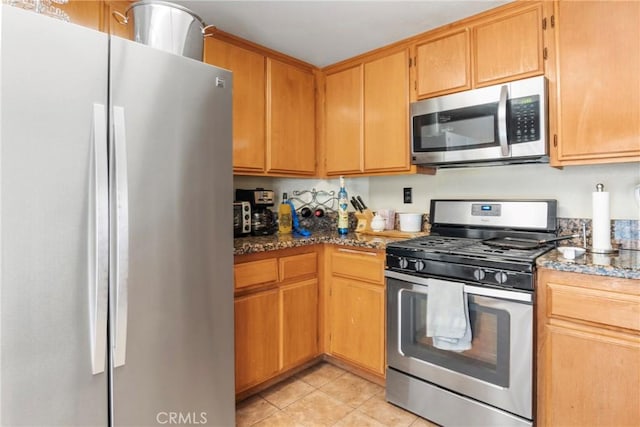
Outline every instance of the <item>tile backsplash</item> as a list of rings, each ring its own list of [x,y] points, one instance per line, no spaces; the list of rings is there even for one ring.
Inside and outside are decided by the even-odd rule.
[[[619,249],[629,249],[640,250],[640,221],[636,220],[611,220],[611,234],[612,244],[619,245]],[[558,218],[558,235],[573,234],[578,233],[582,236],[583,230],[583,224],[586,225],[586,247],[591,246],[592,226],[592,222],[591,218]],[[558,243],[563,246],[583,246],[582,237],[564,241]]]

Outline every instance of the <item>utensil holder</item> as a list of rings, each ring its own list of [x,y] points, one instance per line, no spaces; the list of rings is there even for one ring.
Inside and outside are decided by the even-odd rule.
[[[355,215],[357,219],[356,232],[366,232],[364,231],[372,232],[371,226],[371,222],[374,216],[372,212],[367,208],[363,213],[356,212]]]

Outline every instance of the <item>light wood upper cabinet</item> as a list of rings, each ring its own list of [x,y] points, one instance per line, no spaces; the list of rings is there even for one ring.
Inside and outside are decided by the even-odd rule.
[[[326,71],[325,86],[325,133],[324,138],[325,170],[328,175],[358,175],[409,171],[410,165],[408,139],[409,73],[409,61],[408,48],[400,50],[396,49],[386,54],[363,59]]]
[[[325,81],[325,166],[327,175],[334,175],[358,173],[363,171],[363,161],[362,157],[363,139],[363,64],[358,64],[350,68],[327,75]]]
[[[65,4],[59,4],[53,3],[53,6],[63,10],[69,17],[69,22],[104,32],[103,18],[104,10],[104,1],[93,1],[71,0]]]
[[[556,144],[552,150],[551,163],[559,166],[583,164],[640,161],[640,65],[640,2],[568,1],[555,2],[555,43],[550,43],[550,47],[556,49],[549,59],[555,62],[555,67],[549,67],[550,101],[551,111],[556,113],[550,116],[551,135],[556,137]]]
[[[538,344],[538,401],[537,425],[544,426],[586,425],[593,426],[640,426],[640,326],[640,291],[636,280],[571,273],[542,269],[539,275],[537,290]]]
[[[232,44],[208,36],[205,40],[204,62],[231,70],[233,74],[233,167],[235,172],[263,172],[265,168],[265,56]]]
[[[414,43],[415,55],[415,99],[421,99],[543,74],[544,73],[543,44],[543,2],[516,2],[429,32],[422,36],[417,37]]]
[[[364,64],[364,171],[381,171],[408,170],[410,166],[408,136],[409,80],[409,61],[408,48]]]
[[[116,36],[127,39],[133,40],[134,28],[134,19],[132,11],[128,9],[135,1],[110,1],[105,1],[104,18],[104,31]],[[123,15],[127,15],[128,21],[126,24],[120,22],[114,15],[115,12],[119,13]]]
[[[543,17],[542,4],[535,3],[497,17],[493,17],[486,22],[473,26],[473,48],[472,53],[474,73],[474,86],[479,87],[498,83],[503,81],[529,77],[542,74],[544,70],[543,47],[543,32],[542,27]]]
[[[469,28],[462,28],[451,33],[442,35],[417,44],[416,49],[416,88],[418,98],[426,98],[442,94],[471,88],[470,34]]]
[[[130,13],[128,24],[120,24],[113,16],[113,12],[117,11],[123,14],[133,3],[133,1],[115,0],[96,1],[76,0],[70,0],[65,4],[53,4],[53,6],[61,9],[69,16],[70,22],[76,24],[118,36],[122,38],[132,39],[133,29],[133,17]]]
[[[315,171],[315,77],[312,72],[272,58],[267,58],[267,172],[302,175],[313,175]]]

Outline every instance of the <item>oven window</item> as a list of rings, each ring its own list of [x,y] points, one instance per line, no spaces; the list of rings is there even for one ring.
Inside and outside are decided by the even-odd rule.
[[[431,338],[426,336],[427,294],[405,291],[400,293],[401,303],[400,324],[400,344],[402,351],[406,356],[415,358],[503,387],[509,387],[510,327],[510,316],[507,311],[479,305],[473,296],[469,296],[469,314],[472,333],[472,349],[461,352],[456,352],[437,349],[433,346]]]
[[[434,113],[414,116],[413,121],[414,152],[431,152],[454,151],[489,147],[498,145],[497,116],[498,102]]]

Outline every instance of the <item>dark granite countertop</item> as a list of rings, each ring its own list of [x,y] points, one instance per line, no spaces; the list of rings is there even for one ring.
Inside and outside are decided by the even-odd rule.
[[[252,236],[234,239],[234,255],[242,255],[324,243],[384,250],[388,244],[402,239],[352,233],[343,236],[333,232],[315,232],[308,237],[275,234],[267,236]],[[565,259],[558,250],[552,250],[537,259],[537,267],[561,271],[640,280],[640,251],[624,249],[613,255],[603,255],[588,253],[575,259]]]
[[[384,250],[387,244],[402,239],[354,233],[350,233],[346,235],[340,235],[335,232],[314,232],[310,237],[303,237],[291,235],[286,235],[282,236],[277,234],[266,236],[253,236],[238,238],[234,238],[234,255],[239,255],[255,253],[325,243],[348,246],[378,249]]]
[[[606,255],[587,253],[575,259],[567,259],[563,257],[562,253],[557,250],[553,250],[536,259],[538,268],[545,268],[554,270],[579,273],[613,277],[635,279],[640,279],[640,251],[634,250],[620,250],[617,254],[611,255]]]

